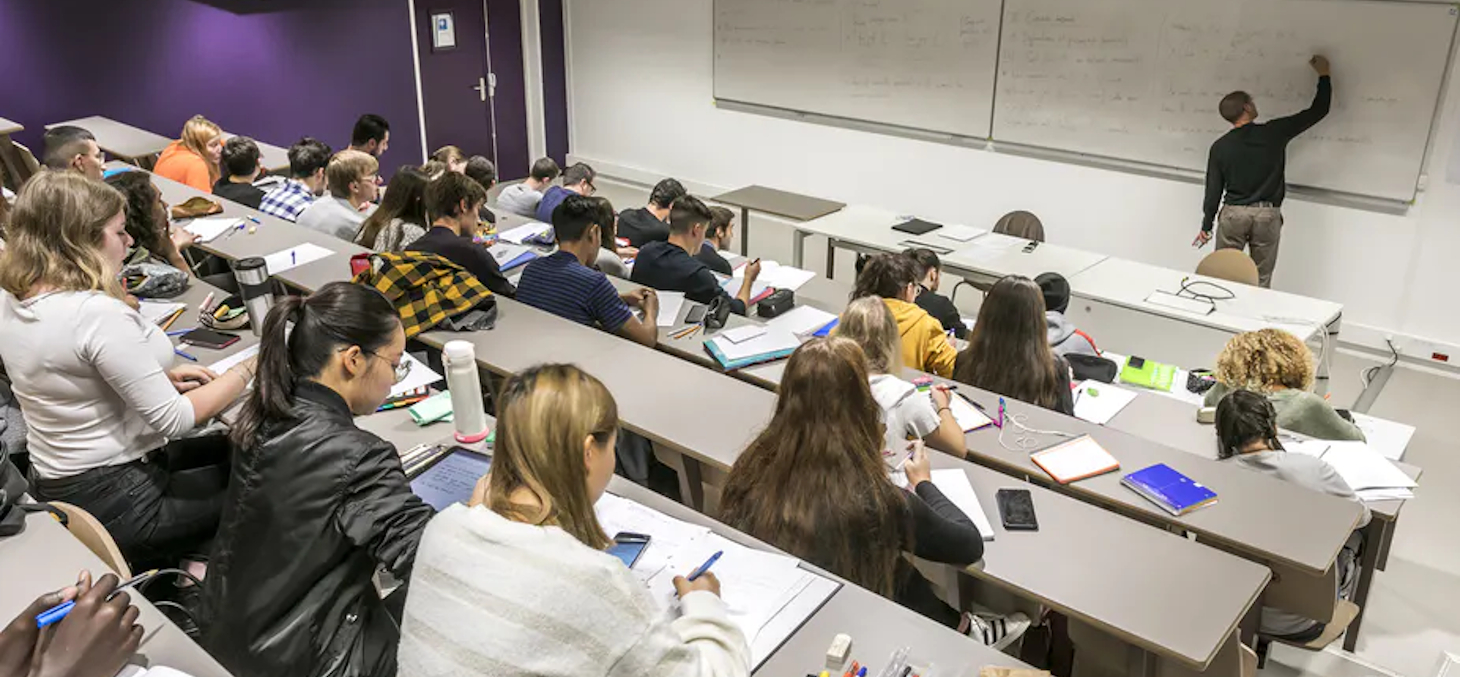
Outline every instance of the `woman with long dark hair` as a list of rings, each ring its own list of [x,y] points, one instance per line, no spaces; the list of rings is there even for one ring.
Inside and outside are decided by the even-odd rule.
[[[1049,348],[1043,295],[1039,286],[1025,276],[1011,275],[1000,279],[987,294],[970,337],[968,346],[958,357],[953,376],[955,380],[1014,399],[1070,415],[1074,412],[1069,364]]]
[[[898,452],[908,458],[903,465],[909,490],[899,489],[890,478],[882,459],[883,436],[878,405],[871,392],[862,350],[851,339],[835,338],[808,340],[791,357],[780,385],[774,418],[733,465],[721,498],[720,515],[724,522],[991,646],[1001,648],[1021,636],[1030,621],[1022,614],[999,617],[961,613],[944,602],[904,556],[907,551],[925,559],[965,567],[983,557],[983,540],[976,526],[932,484],[929,459],[921,441],[909,442]]]
[[[140,171],[124,171],[105,179],[106,183],[120,192],[126,200],[125,210],[125,228],[134,241],[134,247],[138,250],[144,250],[147,258],[156,262],[164,263],[186,273],[191,273],[191,268],[181,252],[196,242],[198,238],[182,228],[175,230],[171,228],[167,205],[163,199],[160,190],[152,183],[150,174]]]
[[[411,492],[394,445],[354,426],[354,417],[374,412],[403,377],[404,333],[393,305],[372,288],[335,281],[308,297],[287,297],[272,307],[263,325],[257,379],[231,434],[235,446],[230,484],[204,588],[204,646],[234,674],[243,677],[283,675],[394,676],[398,632],[371,580],[379,567],[404,580],[411,569],[420,536],[433,510]]]
[[[430,178],[420,168],[406,166],[398,170],[391,180],[380,205],[362,224],[354,239],[355,243],[381,252],[399,252],[425,234],[429,222],[423,197]]]

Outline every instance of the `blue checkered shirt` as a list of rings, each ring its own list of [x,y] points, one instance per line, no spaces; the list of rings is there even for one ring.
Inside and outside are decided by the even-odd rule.
[[[282,183],[276,186],[263,196],[260,207],[260,211],[292,222],[297,220],[300,214],[314,201],[315,197],[311,190],[298,180],[292,179],[287,179]]]

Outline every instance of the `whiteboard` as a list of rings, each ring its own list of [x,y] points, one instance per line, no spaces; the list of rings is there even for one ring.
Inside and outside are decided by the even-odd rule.
[[[1001,6],[1001,0],[714,0],[714,96],[720,99],[978,138],[989,136]]]
[[[1219,99],[1236,89],[1253,95],[1261,120],[1296,113],[1311,104],[1317,78],[1306,62],[1313,53],[1326,54],[1332,63],[1334,96],[1330,116],[1290,143],[1288,158],[1288,183],[1402,201],[1413,200],[1457,24],[1453,5],[1344,0],[1006,0],[993,129],[996,140],[1204,172],[1209,145],[1231,127],[1216,112]]]

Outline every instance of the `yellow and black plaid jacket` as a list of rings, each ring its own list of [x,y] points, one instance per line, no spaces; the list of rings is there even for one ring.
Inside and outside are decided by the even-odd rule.
[[[401,317],[406,337],[411,338],[440,324],[449,318],[468,311],[491,299],[493,294],[474,276],[458,265],[440,256],[419,252],[385,252],[372,254],[370,267],[355,277],[353,282],[375,288],[394,304]]]

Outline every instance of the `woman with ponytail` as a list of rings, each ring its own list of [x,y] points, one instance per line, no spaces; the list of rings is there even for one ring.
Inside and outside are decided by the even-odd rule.
[[[376,590],[372,579],[377,567],[404,581],[411,570],[420,536],[434,511],[412,493],[394,445],[354,426],[354,416],[373,413],[404,376],[405,335],[393,305],[371,288],[335,281],[308,297],[289,297],[273,306],[264,323],[256,381],[232,432],[234,447],[231,481],[203,590],[203,646],[236,676],[396,675],[397,627]]]

